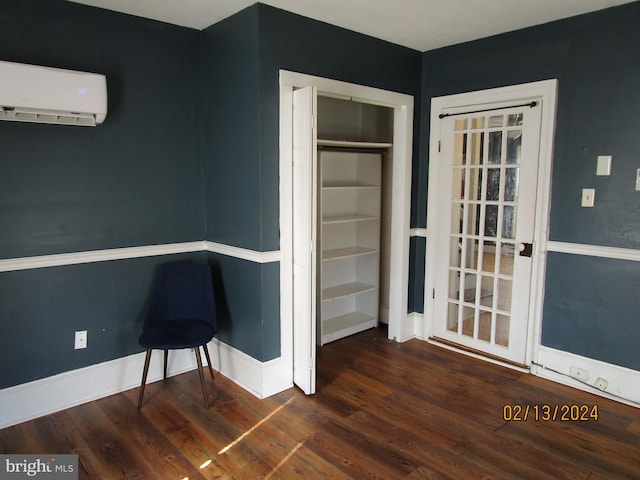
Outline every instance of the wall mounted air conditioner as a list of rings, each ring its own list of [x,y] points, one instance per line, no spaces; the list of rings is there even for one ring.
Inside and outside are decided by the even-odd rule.
[[[87,126],[94,126],[103,122],[107,113],[107,96],[106,77],[100,74],[88,73],[47,67],[0,61],[0,120]]]

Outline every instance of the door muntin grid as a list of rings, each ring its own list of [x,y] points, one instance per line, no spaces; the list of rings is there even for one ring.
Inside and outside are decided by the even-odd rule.
[[[511,323],[511,308],[513,281],[520,171],[522,159],[523,112],[511,112],[501,114],[471,115],[454,120],[452,175],[449,265],[448,271],[447,330],[455,334],[488,343],[494,346],[508,348]]]

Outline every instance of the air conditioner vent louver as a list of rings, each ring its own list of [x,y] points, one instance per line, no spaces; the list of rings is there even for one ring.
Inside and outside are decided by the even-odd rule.
[[[83,126],[95,126],[103,122],[107,113],[107,92],[106,79],[104,75],[0,61],[0,120]]]
[[[11,107],[7,108],[0,106],[0,120],[40,123],[57,124],[84,126],[96,126],[96,120],[93,115],[74,112],[62,112],[38,110],[32,109]]]

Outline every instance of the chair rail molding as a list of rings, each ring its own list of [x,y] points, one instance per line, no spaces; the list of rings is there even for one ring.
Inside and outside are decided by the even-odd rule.
[[[107,261],[129,259],[176,254],[198,252],[208,252],[221,254],[258,263],[280,262],[280,250],[263,252],[203,240],[199,241],[154,245],[137,246],[88,251],[3,259],[0,260],[0,272],[5,272],[62,266]]]

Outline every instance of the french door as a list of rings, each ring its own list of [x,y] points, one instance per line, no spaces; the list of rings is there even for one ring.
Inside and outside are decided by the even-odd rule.
[[[440,130],[438,165],[433,170],[437,176],[437,209],[431,208],[429,213],[436,217],[429,227],[430,241],[438,253],[434,263],[433,311],[432,336],[464,347],[519,364],[525,363],[531,294],[532,260],[535,250],[536,197],[540,148],[541,102],[532,100],[513,106],[497,104],[475,105],[470,108],[442,109],[438,125],[431,126]]]

